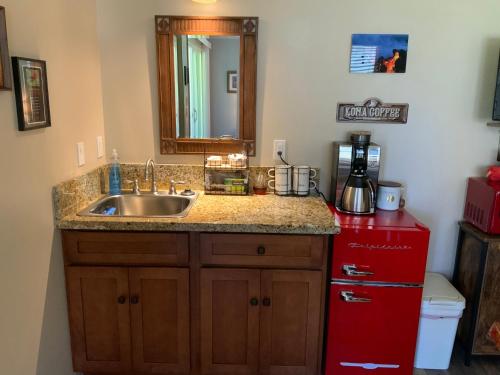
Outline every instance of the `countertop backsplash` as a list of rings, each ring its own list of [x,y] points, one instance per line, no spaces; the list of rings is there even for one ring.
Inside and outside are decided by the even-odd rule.
[[[109,191],[109,182],[108,177],[109,165],[104,165],[85,174],[58,184],[53,189],[53,199],[55,219],[56,223],[66,216],[77,213]],[[204,165],[155,164],[155,171],[158,190],[168,190],[170,180],[185,181],[186,185],[180,185],[179,189],[189,188],[193,190],[202,191],[204,187]],[[145,181],[145,163],[137,164],[123,163],[121,169],[122,191],[131,191],[133,185],[132,181],[138,178],[140,189],[145,192],[149,190],[151,181]],[[268,167],[250,166],[250,190],[258,174],[263,172],[267,181],[271,179],[268,175],[268,170],[274,167]],[[317,172],[314,180],[319,187],[320,169],[314,168]]]

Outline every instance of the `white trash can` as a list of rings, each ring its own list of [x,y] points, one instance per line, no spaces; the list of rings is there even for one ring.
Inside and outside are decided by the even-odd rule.
[[[426,273],[424,287],[416,354],[414,364],[416,368],[425,369],[448,369],[453,348],[458,323],[465,307],[465,299],[449,282],[443,275],[435,273]]]

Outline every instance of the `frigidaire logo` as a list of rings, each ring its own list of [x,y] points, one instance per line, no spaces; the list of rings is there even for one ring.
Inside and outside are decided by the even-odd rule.
[[[347,245],[351,248],[366,248],[372,250],[411,250],[412,248],[411,246],[407,245],[390,245],[368,244],[361,244],[352,242]]]

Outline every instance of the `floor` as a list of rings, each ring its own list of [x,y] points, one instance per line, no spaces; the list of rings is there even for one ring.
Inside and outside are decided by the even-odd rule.
[[[415,369],[414,375],[500,375],[500,358],[473,358],[470,368],[464,365],[463,353],[461,349],[455,348],[451,363],[449,369],[444,371]]]

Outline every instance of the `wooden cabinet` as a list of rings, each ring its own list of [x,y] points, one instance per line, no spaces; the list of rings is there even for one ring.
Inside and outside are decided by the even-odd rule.
[[[159,268],[130,268],[129,274],[130,305],[132,336],[132,363],[134,371],[145,373],[188,374],[190,369],[189,322],[189,269]]]
[[[260,271],[256,270],[232,269],[201,269],[201,374],[222,374],[235,375],[246,374],[251,375],[257,373],[258,365],[259,337]]]
[[[292,375],[315,374],[319,372],[318,356],[322,353],[320,324],[322,306],[321,302],[322,276],[320,271],[293,271],[267,270],[261,272],[261,281],[260,336],[260,375]]]
[[[455,286],[466,299],[466,307],[459,325],[457,335],[465,350],[465,361],[468,366],[473,356],[485,355],[492,356],[500,356],[500,348],[496,346],[489,333],[493,325],[500,325],[500,235],[489,235],[464,222],[461,221],[453,282]]]
[[[74,370],[89,375],[119,374],[130,375],[161,374],[186,375],[320,375],[321,367],[328,236],[300,235],[190,233],[102,232],[63,231],[63,238]]]
[[[131,347],[130,324],[128,278],[128,270],[117,268],[71,267],[66,269],[68,302],[74,370],[88,373],[103,372],[111,372],[115,373],[129,371],[131,367]]]
[[[202,269],[201,274],[201,313],[202,317],[201,330],[202,374],[240,374],[289,375],[316,374],[318,370],[318,356],[320,352],[321,283],[322,276],[320,271],[300,271],[225,269]]]
[[[188,287],[189,281],[187,269],[152,268],[68,267],[66,271],[67,279],[71,337],[75,371],[87,373],[123,373],[133,371],[145,373],[189,374],[189,302]]]

